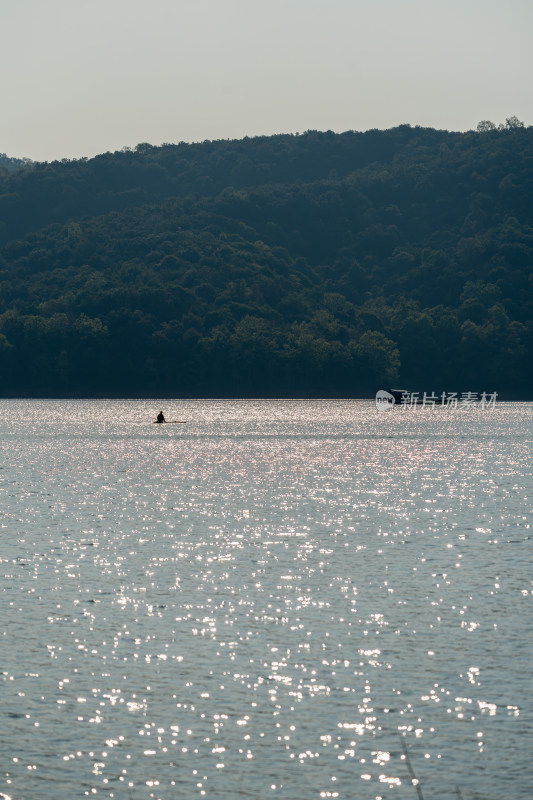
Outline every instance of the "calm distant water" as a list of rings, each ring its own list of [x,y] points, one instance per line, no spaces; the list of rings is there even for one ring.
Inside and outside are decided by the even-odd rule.
[[[191,798],[417,800],[414,774],[426,800],[529,800],[533,794],[533,657],[532,404],[501,404],[494,409],[377,411],[373,403],[356,401],[164,402],[167,419],[187,419],[187,425],[152,426],[159,402],[1,401],[0,408],[0,790],[14,800],[72,800],[89,797],[135,800]]]

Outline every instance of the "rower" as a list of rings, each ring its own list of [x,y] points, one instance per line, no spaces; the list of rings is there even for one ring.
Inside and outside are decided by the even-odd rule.
[[[165,423],[166,421],[162,409],[157,416],[157,423]]]

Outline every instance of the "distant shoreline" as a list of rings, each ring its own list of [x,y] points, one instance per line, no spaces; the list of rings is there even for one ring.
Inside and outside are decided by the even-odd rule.
[[[235,401],[249,402],[253,401],[276,402],[293,402],[320,401],[331,402],[335,401],[344,402],[371,402],[375,400],[375,395],[371,395],[357,397],[312,395],[304,396],[257,396],[253,395],[247,396],[238,395],[218,396],[180,396],[172,394],[135,395],[103,394],[101,395],[68,395],[0,396],[0,401],[103,401],[153,401],[178,402]],[[533,402],[532,397],[500,395],[498,393],[496,403]],[[435,408],[446,408],[441,404],[436,404]],[[422,403],[418,402],[418,408],[422,408]],[[398,404],[397,408],[401,408],[401,404]]]

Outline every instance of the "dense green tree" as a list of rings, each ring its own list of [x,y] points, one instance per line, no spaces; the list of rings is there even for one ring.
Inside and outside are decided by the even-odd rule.
[[[533,388],[533,131],[511,116],[501,130],[486,122],[464,134],[403,126],[387,131],[320,133],[157,147],[147,145],[87,160],[20,165],[0,172],[0,374],[3,395],[48,395],[361,396],[398,382],[418,390],[498,390],[502,396],[528,396]]]

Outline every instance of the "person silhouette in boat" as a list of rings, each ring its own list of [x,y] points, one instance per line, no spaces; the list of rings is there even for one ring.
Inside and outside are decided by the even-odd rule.
[[[157,416],[157,423],[165,423],[166,421],[162,409]]]

